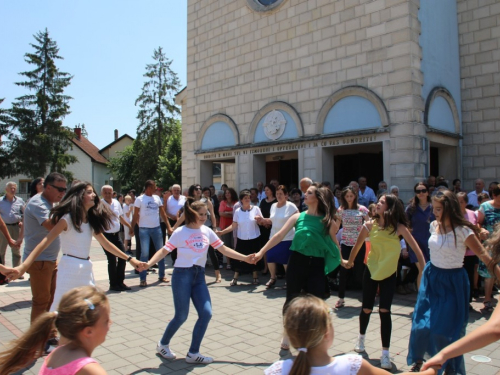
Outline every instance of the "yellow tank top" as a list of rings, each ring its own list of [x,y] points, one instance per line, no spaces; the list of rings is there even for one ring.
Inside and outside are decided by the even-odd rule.
[[[381,229],[375,220],[369,233],[371,248],[367,262],[367,266],[371,274],[371,279],[379,281],[386,279],[396,272],[401,249],[399,238],[396,232],[392,233],[393,229],[392,227]]]

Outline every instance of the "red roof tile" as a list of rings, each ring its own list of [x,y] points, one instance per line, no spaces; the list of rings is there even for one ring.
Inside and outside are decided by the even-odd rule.
[[[86,138],[82,136],[80,138],[76,138],[76,137],[72,139],[73,143],[89,156],[92,160],[94,162],[100,163],[102,164],[106,164],[109,162],[103,155],[99,153],[99,149]]]

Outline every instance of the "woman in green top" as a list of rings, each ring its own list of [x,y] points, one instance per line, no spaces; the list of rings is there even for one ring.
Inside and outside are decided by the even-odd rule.
[[[342,262],[336,235],[338,228],[335,219],[335,210],[332,193],[329,189],[324,187],[318,188],[315,183],[307,189],[304,199],[304,204],[308,207],[307,211],[292,215],[285,224],[266,244],[255,256],[255,261],[260,260],[268,250],[279,244],[288,232],[295,226],[295,236],[290,247],[292,253],[288,262],[286,277],[287,286],[286,299],[283,309],[284,313],[291,300],[300,295],[302,290],[323,299],[325,290],[326,275],[334,270]],[[284,336],[281,347],[284,351],[289,349],[288,340]]]
[[[365,223],[352,250],[346,268],[352,268],[356,256],[366,238],[370,237],[371,248],[363,278],[363,300],[359,319],[360,323],[360,333],[354,349],[357,352],[363,352],[365,348],[364,343],[365,335],[374,305],[377,289],[380,289],[379,314],[381,321],[381,332],[382,346],[381,367],[385,369],[392,369],[389,353],[390,340],[392,330],[391,309],[392,301],[396,287],[396,274],[401,248],[399,235],[403,237],[414,252],[418,260],[416,264],[421,274],[425,261],[423,255],[418,245],[408,229],[407,218],[402,204],[394,194],[385,194],[380,197],[376,207],[376,214],[371,221]]]

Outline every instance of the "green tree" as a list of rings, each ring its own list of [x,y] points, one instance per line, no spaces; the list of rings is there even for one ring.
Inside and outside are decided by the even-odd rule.
[[[147,140],[148,146],[154,144],[156,151],[156,162],[159,155],[161,155],[168,139],[172,134],[175,127],[175,121],[180,112],[178,107],[174,104],[174,96],[178,92],[180,83],[176,73],[170,69],[172,61],[167,58],[160,46],[153,54],[154,63],[146,65],[146,72],[144,75],[148,80],[143,84],[142,91],[135,103],[139,108],[138,115],[139,125],[137,129],[137,139]],[[154,152],[154,150],[150,149],[146,152]]]
[[[73,98],[64,94],[64,89],[70,84],[72,77],[69,73],[61,72],[55,64],[56,60],[62,59],[56,42],[50,38],[48,30],[33,35],[37,44],[30,44],[34,51],[25,55],[25,61],[29,64],[34,66],[34,70],[19,73],[27,79],[22,82],[17,82],[16,85],[27,88],[30,93],[16,99],[8,113],[7,125],[14,131],[10,133],[10,160],[16,173],[23,173],[33,177],[44,175],[48,170],[52,171],[65,172],[64,168],[68,165],[77,161],[75,156],[69,155],[66,151],[72,147],[71,140],[74,136],[73,132],[63,126],[63,118],[70,113],[69,100]]]
[[[8,124],[10,119],[8,115],[8,110],[0,108],[0,178],[7,177],[14,174],[14,169],[10,160],[10,150],[11,150],[9,133],[9,126]],[[0,105],[5,100],[4,98],[0,100]]]
[[[122,191],[127,191],[131,189],[141,190],[141,185],[143,185],[146,180],[140,181],[139,172],[135,167],[137,157],[134,145],[136,141],[134,141],[134,144],[126,147],[122,152],[118,152],[118,156],[110,159],[108,166],[117,180],[121,182],[122,186]]]
[[[169,139],[165,148],[163,155],[160,156],[158,166],[158,177],[157,181],[158,185],[166,188],[176,183],[180,183],[181,179],[181,162],[182,140],[182,131],[180,122],[178,121],[174,126],[173,133]]]

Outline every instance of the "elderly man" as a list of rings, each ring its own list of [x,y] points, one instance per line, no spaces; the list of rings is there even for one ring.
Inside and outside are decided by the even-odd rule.
[[[299,183],[300,190],[301,190],[304,195],[307,190],[313,183],[312,179],[308,178],[309,177],[305,177],[301,179]]]
[[[367,180],[365,177],[361,176],[358,180],[359,187],[358,196],[358,203],[366,207],[367,207],[372,203],[377,201],[377,199],[373,189],[367,186]]]
[[[144,194],[136,198],[135,205],[134,214],[131,226],[132,229],[138,222],[139,230],[139,238],[141,245],[141,253],[139,257],[142,262],[147,262],[149,258],[150,240],[152,240],[154,247],[154,252],[163,247],[162,236],[160,222],[160,214],[166,224],[170,233],[171,229],[168,223],[168,218],[165,212],[162,200],[158,196],[153,193],[156,191],[156,183],[152,180],[147,180],[144,187]],[[158,262],[159,268],[159,282],[166,282],[170,281],[165,276],[165,262],[163,258],[162,260]],[[146,279],[147,273],[145,270],[140,273],[140,287],[147,287]],[[132,237],[133,230],[129,229]]]
[[[120,223],[126,227],[129,232],[133,229],[131,226],[126,220],[120,203],[115,199],[113,199],[113,188],[109,185],[104,185],[101,189],[102,201],[104,205],[108,207],[112,211],[114,215],[109,229],[103,233],[104,237],[122,251],[126,252],[122,241],[119,236],[120,230]],[[121,292],[119,291],[131,290],[131,288],[124,284],[125,276],[126,260],[119,258],[107,251],[103,249],[108,261],[108,271],[110,290]]]
[[[381,190],[387,190],[388,188],[387,182],[383,181],[380,181],[378,185],[378,189]]]
[[[26,207],[24,215],[24,234],[25,246],[23,256],[23,261],[27,258],[38,244],[42,241],[54,226],[50,218],[50,211],[55,203],[60,202],[67,190],[66,180],[65,176],[59,173],[53,172],[47,176],[44,182],[44,189],[42,193],[34,196],[29,201]],[[57,264],[57,259],[60,248],[60,241],[58,236],[35,260],[27,271],[30,275],[30,283],[32,294],[32,301],[31,322],[33,323],[40,315],[49,310],[53,300],[56,286]]]
[[[469,193],[468,194],[468,203],[474,207],[475,209],[479,206],[477,198],[478,194],[483,193],[485,193],[489,195],[487,191],[484,190],[485,184],[483,179],[476,179],[475,182],[475,190]]]
[[[11,181],[6,184],[5,195],[0,200],[0,215],[7,227],[9,233],[12,239],[18,240],[20,232],[20,226],[22,225],[23,213],[25,202],[21,198],[16,196],[17,184]],[[5,266],[6,252],[7,246],[10,244],[7,238],[2,234],[0,234],[0,258]],[[10,246],[12,253],[12,263],[15,268],[19,265],[21,260],[20,247],[16,247]]]
[[[348,186],[352,187],[354,190],[357,195],[359,191],[359,186],[358,182],[354,181],[351,181]]]

